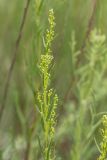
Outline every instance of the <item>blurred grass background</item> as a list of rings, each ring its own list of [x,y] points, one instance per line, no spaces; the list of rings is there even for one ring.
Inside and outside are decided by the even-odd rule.
[[[39,126],[39,118],[38,114],[34,109],[34,100],[35,92],[40,86],[40,78],[37,64],[39,60],[40,56],[43,51],[43,36],[47,27],[47,22],[48,12],[50,8],[54,9],[56,20],[56,35],[53,46],[53,52],[55,59],[55,64],[53,68],[52,79],[52,85],[56,90],[59,96],[58,115],[58,123],[56,131],[56,150],[57,160],[95,160],[98,152],[95,144],[93,138],[89,138],[88,144],[86,140],[85,145],[82,145],[84,135],[82,137],[78,135],[81,131],[80,135],[84,133],[88,134],[90,127],[88,121],[85,129],[74,123],[75,116],[81,113],[77,107],[75,110],[75,87],[71,86],[73,72],[71,60],[72,60],[71,42],[72,38],[72,33],[75,32],[76,43],[76,50],[81,50],[84,43],[90,20],[93,12],[94,0],[46,0],[40,1],[42,0],[31,0],[23,32],[20,46],[19,46],[17,58],[12,75],[5,107],[0,124],[0,160],[17,160],[22,159],[27,160],[26,156],[26,151],[30,141],[33,141],[30,145],[29,160],[37,159],[38,160],[40,156],[37,138],[37,133]],[[3,94],[7,76],[13,55],[13,52],[23,14],[24,8],[26,4],[26,0],[0,0],[0,104],[2,104]],[[107,0],[97,0],[94,16],[92,24],[92,28],[100,28],[105,35],[107,35],[107,22],[106,18],[107,10]],[[105,85],[103,90],[100,91],[105,93],[99,100],[99,104],[97,104],[97,111],[106,111],[106,100],[107,95]],[[78,154],[80,156],[73,156],[72,149],[75,148],[74,154]],[[87,120],[91,117],[88,111]],[[84,59],[81,55],[81,61]],[[79,144],[74,143],[77,140]]]

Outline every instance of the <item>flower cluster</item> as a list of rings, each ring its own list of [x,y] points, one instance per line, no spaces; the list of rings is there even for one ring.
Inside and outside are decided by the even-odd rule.
[[[56,93],[55,93],[53,89],[50,89],[51,75],[50,71],[51,71],[50,67],[52,63],[53,57],[51,54],[52,53],[51,49],[51,45],[54,38],[54,28],[55,24],[54,19],[54,13],[52,9],[49,12],[49,20],[48,18],[49,24],[49,28],[46,33],[45,44],[45,54],[41,55],[41,57],[39,67],[42,77],[42,83],[43,81],[42,89],[43,90],[39,91],[37,96],[38,104],[39,104],[38,107],[41,117],[43,130],[44,140],[43,144],[44,152],[44,160],[49,160],[54,159],[53,156],[52,151],[54,134],[55,130],[56,118],[56,109],[58,101],[58,97]]]
[[[101,129],[102,137],[102,141],[100,146],[101,150],[100,148],[101,152],[101,153],[98,159],[99,160],[106,160],[107,154],[107,115],[104,115],[102,119],[103,129]]]
[[[49,12],[49,18],[48,19],[50,27],[51,28],[47,29],[45,41],[46,41],[45,46],[46,50],[46,54],[50,54],[51,53],[51,49],[50,49],[52,42],[54,38],[54,33],[55,21],[54,23],[55,19],[53,10],[52,8]]]

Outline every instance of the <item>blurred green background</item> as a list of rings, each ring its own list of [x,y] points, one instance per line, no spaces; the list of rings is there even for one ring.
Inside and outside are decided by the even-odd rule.
[[[73,76],[72,59],[72,52],[71,48],[72,40],[72,33],[75,32],[76,46],[76,50],[81,50],[81,49],[85,42],[88,29],[94,6],[94,0],[42,0],[31,0],[23,31],[20,45],[18,49],[18,53],[10,81],[8,94],[4,111],[0,123],[0,160],[40,160],[40,149],[38,145],[38,139],[37,137],[39,129],[39,115],[35,107],[35,93],[40,86],[40,78],[37,65],[39,61],[40,56],[43,52],[43,37],[48,24],[48,13],[49,9],[53,8],[55,13],[56,28],[55,29],[56,36],[53,44],[54,66],[52,70],[52,81],[51,86],[55,89],[59,97],[58,114],[57,112],[58,122],[56,128],[56,134],[55,141],[57,160],[95,160],[98,155],[98,150],[94,141],[94,137],[97,136],[98,131],[93,132],[93,126],[90,125],[90,111],[85,112],[85,114],[82,113],[82,117],[87,124],[78,124],[78,115],[81,114],[81,109],[78,109],[76,99],[78,95],[76,91],[76,82]],[[0,0],[0,106],[2,105],[4,90],[9,69],[14,52],[15,44],[19,31],[20,26],[27,0]],[[97,0],[92,22],[91,27],[100,29],[107,36],[107,22],[106,18],[107,12],[107,0]],[[96,112],[102,112],[106,111],[107,97],[106,88],[107,86],[105,77],[98,89],[98,100],[95,104]],[[26,158],[26,152],[29,147],[29,159]],[[84,63],[84,58],[81,54],[80,61]],[[92,130],[92,137],[89,136],[87,141],[87,136]],[[94,123],[99,122],[99,116]],[[30,147],[28,146],[30,141]]]

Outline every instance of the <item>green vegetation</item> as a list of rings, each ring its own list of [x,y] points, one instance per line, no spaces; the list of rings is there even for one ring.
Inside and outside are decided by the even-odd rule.
[[[106,20],[107,4],[106,0],[77,0],[56,0],[52,1],[48,0],[12,0],[7,4],[7,0],[0,0],[0,53],[0,106],[0,160],[107,160],[107,37],[107,22]]]
[[[44,160],[50,160],[55,159],[54,155],[52,153],[53,147],[52,147],[54,132],[55,129],[54,129],[56,118],[56,108],[58,100],[58,98],[57,96],[52,89],[49,89],[50,79],[50,72],[49,74],[50,67],[52,63],[53,57],[51,54],[52,50],[51,52],[50,46],[51,48],[51,43],[54,37],[54,28],[55,24],[54,19],[54,14],[52,8],[49,12],[49,21],[50,27],[47,31],[45,41],[45,54],[43,55],[41,55],[41,61],[39,67],[42,74],[42,84],[43,86],[42,93],[38,93],[37,97],[39,104],[38,109],[40,113],[41,117],[42,131],[43,129],[44,135],[43,133],[44,141],[44,155],[43,153]]]
[[[98,159],[99,160],[105,160],[106,159],[107,151],[107,115],[104,115],[102,119],[102,121],[104,129],[101,130],[102,136],[103,140],[102,138],[101,147],[101,152],[100,150],[101,154]]]

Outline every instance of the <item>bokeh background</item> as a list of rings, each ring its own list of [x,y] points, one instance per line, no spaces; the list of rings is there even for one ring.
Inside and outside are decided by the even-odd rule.
[[[0,160],[40,160],[40,149],[38,145],[38,132],[40,123],[39,116],[35,106],[36,102],[35,101],[36,92],[40,86],[40,77],[38,69],[38,64],[40,56],[43,52],[43,37],[48,26],[48,13],[49,9],[54,8],[56,25],[55,32],[56,36],[52,47],[54,58],[54,65],[52,69],[52,80],[51,85],[56,91],[58,93],[59,101],[57,113],[58,120],[56,128],[55,144],[57,160],[95,160],[99,153],[95,143],[94,138],[98,136],[99,116],[94,122],[95,126],[91,126],[90,121],[91,114],[89,110],[84,113],[79,107],[77,100],[78,95],[76,86],[78,82],[74,77],[74,71],[72,67],[72,36],[75,32],[76,46],[76,50],[82,50],[85,46],[89,32],[94,28],[100,29],[107,36],[107,0],[40,0],[31,0],[25,22],[19,47],[18,46],[17,56],[10,80],[8,93],[0,120]],[[4,91],[9,70],[12,60],[15,48],[16,40],[18,36],[23,15],[27,0],[0,0],[0,107],[2,107]],[[105,76],[102,80],[102,84],[97,88],[98,90],[97,103],[94,103],[94,109],[98,112],[106,112],[107,96],[107,85]],[[78,115],[80,114],[86,123],[84,124],[79,123]],[[82,54],[79,61],[84,63],[84,58]],[[82,71],[81,76],[85,73]]]

